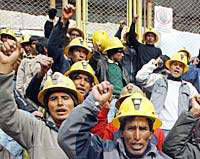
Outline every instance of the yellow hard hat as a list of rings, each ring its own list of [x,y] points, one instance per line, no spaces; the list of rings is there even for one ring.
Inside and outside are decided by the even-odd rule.
[[[84,99],[83,95],[76,90],[76,87],[74,83],[70,78],[65,76],[62,74],[58,72],[56,72],[51,76],[52,77],[48,76],[46,81],[45,81],[43,89],[39,92],[38,99],[40,103],[44,105],[44,98],[46,94],[47,93],[51,91],[56,91],[61,92],[59,91],[69,92],[73,94],[76,99],[77,99],[78,103],[82,103],[83,99]]]
[[[137,86],[131,83],[130,83],[124,87],[121,91],[120,96],[116,103],[116,107],[118,110],[120,106],[123,101],[128,97],[137,92],[138,93],[143,94],[141,95],[146,96],[142,90]]]
[[[124,46],[120,40],[116,37],[112,37],[112,38],[107,39],[106,42],[105,50],[102,52],[104,53],[108,51],[109,50],[119,48],[124,49]]]
[[[165,66],[169,69],[170,69],[170,65],[173,64],[171,63],[177,61],[183,63],[184,64],[184,68],[183,73],[186,73],[189,69],[187,58],[184,54],[179,53],[181,52],[176,52],[178,53],[173,54],[171,58],[165,62]]]
[[[70,70],[65,73],[66,76],[68,76],[73,73],[76,72],[82,72],[89,75],[89,76],[93,77],[93,80],[95,85],[99,83],[97,77],[96,78],[95,73],[93,69],[88,63],[87,61],[83,60],[84,61],[79,61],[75,63],[71,66]]]
[[[79,32],[81,38],[82,36],[83,40],[85,38],[84,33],[82,30],[76,27],[73,27],[69,28],[67,32],[69,33],[67,34],[71,34],[74,30],[75,31]]]
[[[148,28],[143,35],[143,40],[145,43],[145,38],[148,33],[153,33],[155,36],[155,43],[158,42],[159,38],[159,36],[155,31],[153,28]]]
[[[186,54],[188,62],[190,61],[191,57],[191,53],[187,50],[184,48],[181,49],[177,52],[182,53],[185,55],[186,52],[187,56]]]
[[[161,120],[157,117],[154,106],[153,106],[152,102],[141,94],[139,93],[135,93],[128,97],[124,100],[120,106],[119,111],[117,114],[117,115],[113,120],[112,122],[113,126],[119,129],[120,127],[120,123],[119,119],[126,117],[137,116],[147,117],[148,118],[154,121],[153,128],[154,130],[160,127],[162,124]]]
[[[31,35],[27,34],[23,35],[20,37],[20,42],[21,44],[25,43],[29,43],[29,41],[31,37]]]
[[[3,34],[11,36],[13,39],[14,40],[16,41],[16,32],[14,30],[7,28],[3,28],[2,30],[1,28],[0,34],[3,35]]]
[[[110,38],[109,34],[107,32],[103,31],[96,31],[95,33],[94,31],[92,38],[93,45],[95,48],[97,44],[100,48],[100,50],[102,53],[105,48],[104,43],[105,45],[104,41]]]
[[[91,57],[92,56],[91,51],[88,46],[88,43],[84,40],[82,39],[84,38],[79,37],[74,39],[73,39],[65,49],[64,52],[65,50],[65,55],[67,55],[67,57],[70,57],[72,52],[71,53],[70,48],[75,47],[81,47],[87,50],[88,52],[87,56],[87,60],[89,60]]]

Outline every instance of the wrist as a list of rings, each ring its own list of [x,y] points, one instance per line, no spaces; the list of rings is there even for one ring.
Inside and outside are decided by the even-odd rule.
[[[38,77],[36,78],[40,78],[39,79],[44,77],[45,75],[45,73],[43,72],[38,72],[36,76]]]

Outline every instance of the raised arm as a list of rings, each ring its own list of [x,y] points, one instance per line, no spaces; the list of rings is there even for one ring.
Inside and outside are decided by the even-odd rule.
[[[81,155],[83,159],[92,158],[100,159],[103,154],[102,155],[103,149],[103,141],[98,137],[90,133],[90,129],[94,127],[96,125],[98,112],[100,111],[101,107],[105,102],[109,100],[112,94],[112,88],[109,82],[103,82],[100,84],[95,86],[92,91],[91,93],[81,105],[77,106],[74,110],[70,115],[68,119],[64,121],[64,122],[59,130],[58,138],[58,142],[60,146],[67,155],[69,158],[73,159],[77,158],[81,158]]]
[[[32,116],[29,115],[29,114],[19,110],[16,105],[13,93],[13,79],[14,75],[13,68],[14,64],[17,60],[20,54],[20,47],[17,45],[15,49],[12,53],[11,55],[7,56],[2,52],[0,50],[0,86],[1,84],[0,91],[0,128],[7,134],[12,137],[19,143],[28,149],[32,146],[32,136],[33,130],[32,126],[33,126],[36,120],[37,119],[34,120]]]
[[[67,70],[64,70],[64,63],[66,60],[64,56],[64,52],[66,37],[66,35],[69,23],[69,19],[74,15],[75,11],[75,7],[72,5],[68,5],[64,7],[63,11],[62,16],[59,20],[52,32],[48,42],[48,56],[53,58],[54,62],[52,66],[53,73],[54,72],[59,72],[63,73]]]

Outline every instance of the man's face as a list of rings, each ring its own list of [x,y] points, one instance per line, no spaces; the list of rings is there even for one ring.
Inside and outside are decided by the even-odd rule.
[[[92,87],[91,82],[88,76],[83,74],[80,74],[74,78],[73,81],[75,84],[76,88],[79,92],[85,96],[90,91]]]
[[[49,111],[53,119],[56,123],[62,123],[68,116],[72,111],[74,107],[74,101],[72,99],[67,93],[63,92],[54,92],[56,93],[52,93],[49,97],[48,101],[48,105]]]
[[[135,117],[135,118],[126,124],[125,128],[122,135],[123,135],[125,145],[127,149],[130,154],[139,156],[143,155],[145,151],[147,148],[149,141],[151,138],[152,134],[149,127],[148,120],[144,117]]]
[[[179,78],[183,73],[184,68],[184,64],[180,62],[176,61],[175,61],[171,63],[169,70],[172,76],[176,78]]]
[[[80,33],[78,31],[74,30],[73,30],[70,35],[71,40],[72,40],[78,37],[81,37]]]
[[[155,34],[151,33],[147,33],[145,37],[145,40],[146,44],[154,44],[156,39],[156,38]]]
[[[88,51],[84,48],[78,47],[76,49],[75,47],[72,51],[72,53],[70,57],[74,63],[80,61],[88,59],[87,58]]]
[[[115,62],[119,62],[123,59],[124,55],[124,52],[123,51],[119,51],[113,55],[111,59]]]
[[[32,50],[30,44],[26,43],[22,44],[22,46],[24,49],[27,55],[28,55],[32,54]]]

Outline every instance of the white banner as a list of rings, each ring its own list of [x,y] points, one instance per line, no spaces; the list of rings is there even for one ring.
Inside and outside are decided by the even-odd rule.
[[[171,31],[173,28],[173,12],[172,8],[170,8],[159,6],[155,6],[154,19],[154,25],[155,29],[160,31],[171,32]]]

